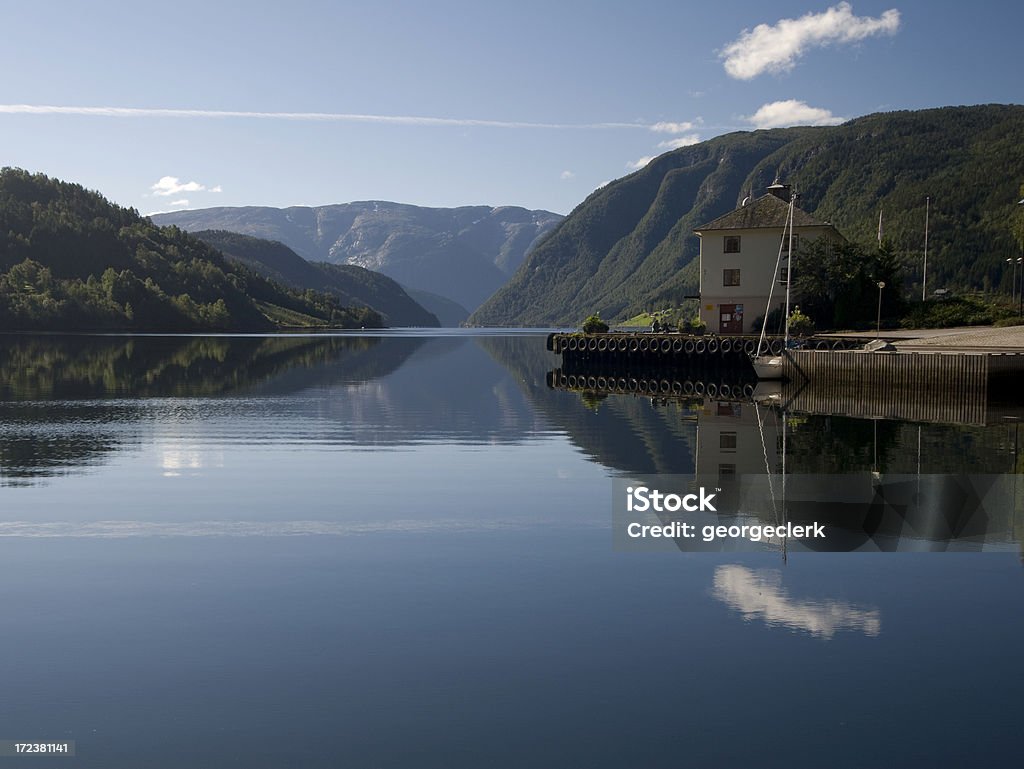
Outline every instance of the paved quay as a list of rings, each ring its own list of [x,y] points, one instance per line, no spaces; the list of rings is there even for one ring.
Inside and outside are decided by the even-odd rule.
[[[1024,352],[1024,326],[998,327],[966,327],[943,329],[913,329],[883,330],[879,335],[874,332],[848,332],[825,336],[861,337],[867,339],[883,338],[890,341],[900,350],[910,351],[959,352]]]

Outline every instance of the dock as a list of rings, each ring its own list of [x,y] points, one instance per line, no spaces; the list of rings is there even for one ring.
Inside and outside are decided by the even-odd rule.
[[[781,337],[769,337],[771,353],[784,355],[783,399],[794,412],[979,425],[1024,417],[1024,327],[888,332],[880,335],[864,333],[822,335],[802,341],[803,348],[783,350]],[[677,398],[705,398],[721,400],[750,400],[760,386],[748,359],[758,340],[754,337],[695,337],[677,334],[552,334],[548,340],[549,350],[561,353],[563,365],[549,374],[548,385],[558,389]],[[884,351],[868,351],[863,346],[879,338],[888,343]]]

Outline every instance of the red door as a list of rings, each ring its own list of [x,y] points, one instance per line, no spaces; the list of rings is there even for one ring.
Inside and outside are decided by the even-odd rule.
[[[720,317],[719,330],[719,334],[739,334],[743,333],[743,310],[744,308],[742,304],[724,304],[719,306]]]

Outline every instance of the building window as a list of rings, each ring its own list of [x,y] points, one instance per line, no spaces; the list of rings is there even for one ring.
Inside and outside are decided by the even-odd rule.
[[[737,447],[737,433],[733,432],[722,432],[720,435],[720,449],[724,451],[735,451]]]
[[[741,270],[737,268],[735,269],[723,269],[723,286],[740,286],[740,278]]]
[[[779,283],[784,285],[789,283],[789,267],[781,267],[780,270]]]
[[[801,243],[800,234],[794,233],[792,237],[792,249],[794,254],[799,252]],[[788,233],[783,233],[781,237],[784,251],[788,251],[789,243],[789,238]]]
[[[735,464],[729,463],[722,463],[718,465],[719,473],[719,478],[734,477],[737,469]]]
[[[723,252],[728,254],[733,253],[740,253],[740,236],[724,236],[724,245]]]

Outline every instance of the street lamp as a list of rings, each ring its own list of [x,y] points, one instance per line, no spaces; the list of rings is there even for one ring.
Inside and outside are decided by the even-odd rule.
[[[1012,265],[1011,294],[1011,302],[1016,300],[1016,285],[1017,281],[1016,278],[1017,266],[1021,259],[1006,258],[1006,263]]]
[[[1022,276],[1022,289],[1020,293],[1019,304],[1019,317],[1024,317],[1024,276]],[[1017,204],[1019,206],[1024,206],[1024,199],[1020,199]],[[1018,264],[1023,260],[1018,257]],[[1022,250],[1024,250],[1024,243],[1022,243]],[[1023,232],[1021,236],[1024,236]]]
[[[885,283],[880,280],[877,284],[879,290],[878,303],[878,308],[876,326],[876,335],[880,335],[880,321],[881,313],[882,295],[882,291],[885,287]]]

